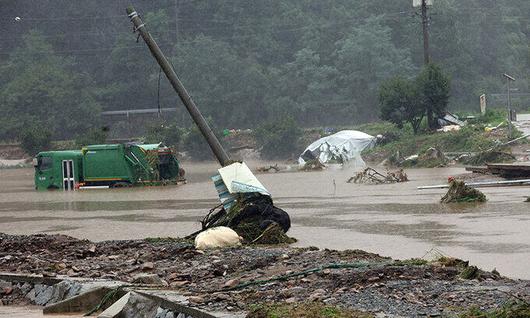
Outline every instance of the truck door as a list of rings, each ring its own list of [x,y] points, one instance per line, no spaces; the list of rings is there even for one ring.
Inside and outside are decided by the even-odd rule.
[[[74,166],[73,160],[62,160],[62,164],[63,184],[63,189],[66,191],[71,191],[75,190]]]

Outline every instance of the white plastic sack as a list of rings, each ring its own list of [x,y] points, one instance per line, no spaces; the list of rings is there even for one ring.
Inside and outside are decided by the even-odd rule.
[[[321,138],[311,144],[307,147],[299,158],[298,161],[301,166],[307,162],[303,157],[309,155],[315,157],[322,163],[327,163],[332,160],[336,160],[343,163],[353,164],[357,167],[363,167],[365,164],[361,157],[360,153],[367,147],[372,147],[375,143],[376,138],[363,132],[352,130],[343,130],[329,136]]]
[[[240,245],[242,239],[235,231],[230,228],[221,226],[209,229],[198,234],[195,239],[195,248],[201,250],[224,247],[236,246]]]

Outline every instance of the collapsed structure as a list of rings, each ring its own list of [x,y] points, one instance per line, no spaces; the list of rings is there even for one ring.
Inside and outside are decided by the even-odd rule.
[[[372,147],[375,145],[376,138],[363,132],[352,130],[343,130],[331,135],[320,138],[308,146],[300,156],[298,160],[300,166],[304,166],[308,162],[316,160],[323,164],[330,163],[351,164],[357,167],[364,167],[365,163],[361,157],[361,153],[364,149]]]

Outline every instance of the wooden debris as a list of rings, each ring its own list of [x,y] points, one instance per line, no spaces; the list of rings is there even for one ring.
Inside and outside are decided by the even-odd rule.
[[[441,203],[469,202],[484,202],[487,200],[485,195],[480,191],[473,188],[467,185],[462,181],[452,179],[449,183],[449,189],[447,193],[441,198]]]
[[[394,171],[387,171],[387,175],[384,175],[372,168],[369,167],[358,173],[349,179],[348,179],[347,183],[372,183],[376,184],[404,182],[408,181],[408,177],[406,173],[401,169]]]

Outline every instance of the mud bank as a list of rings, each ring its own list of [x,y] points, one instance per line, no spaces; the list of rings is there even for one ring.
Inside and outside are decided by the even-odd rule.
[[[144,287],[148,285],[160,292],[173,292],[184,297],[191,307],[206,311],[248,312],[254,304],[279,302],[284,303],[320,302],[387,316],[455,316],[472,306],[486,310],[497,308],[512,300],[530,302],[530,281],[508,279],[495,272],[484,272],[464,262],[448,258],[432,262],[421,260],[399,261],[358,250],[338,251],[314,248],[270,247],[243,247],[202,252],[194,249],[191,243],[180,239],[155,239],[93,242],[60,235],[38,235],[22,236],[1,234],[0,239],[0,271],[14,273],[35,274],[53,278],[61,275],[121,282],[129,287]],[[5,305],[30,302],[24,293],[11,291],[2,295],[2,301]]]

